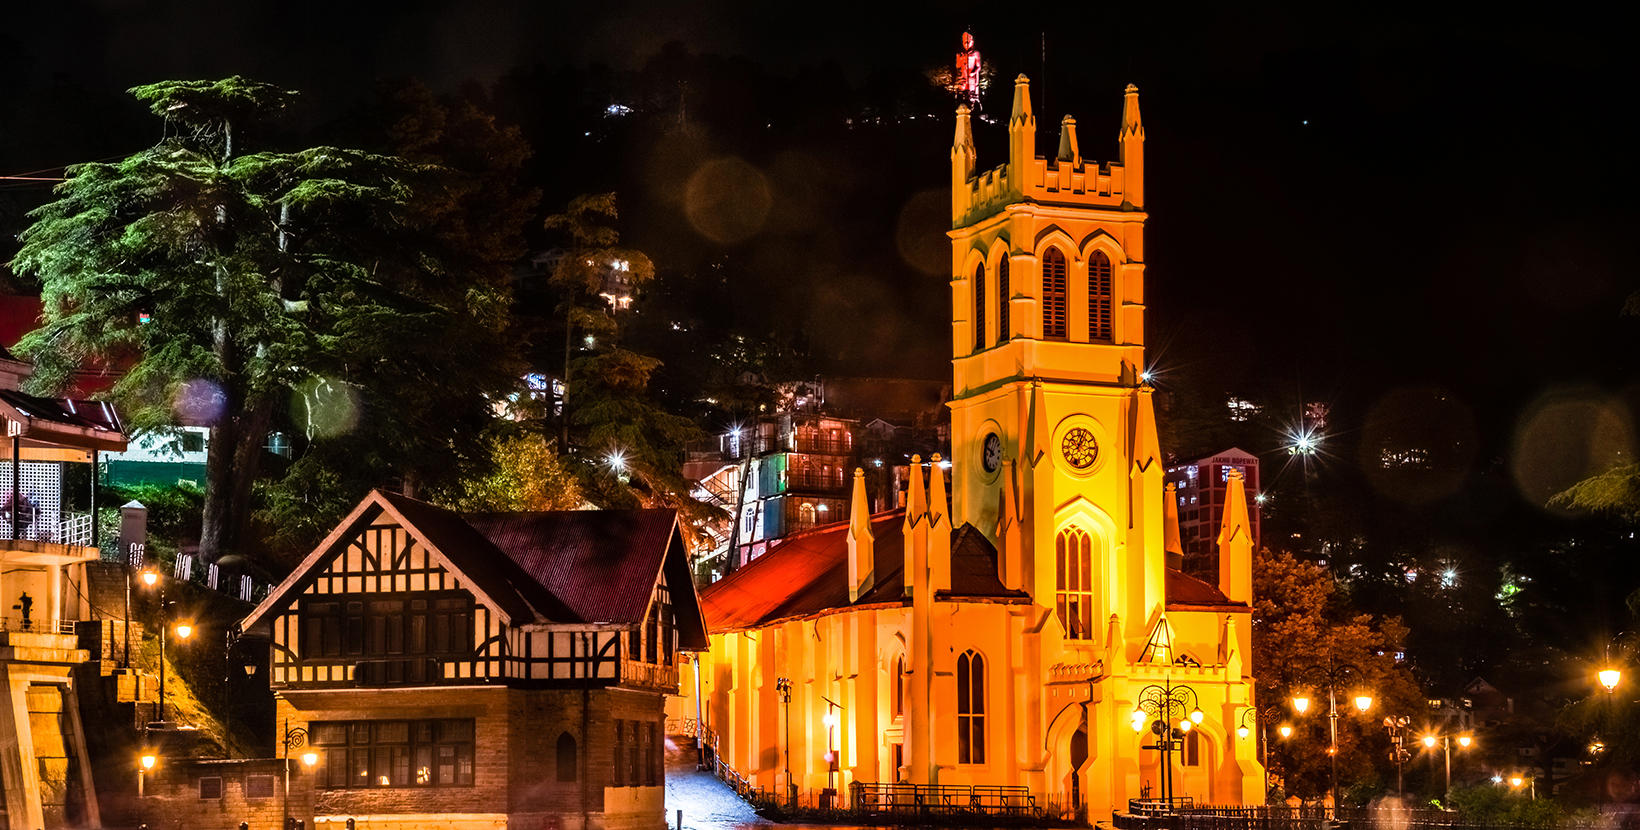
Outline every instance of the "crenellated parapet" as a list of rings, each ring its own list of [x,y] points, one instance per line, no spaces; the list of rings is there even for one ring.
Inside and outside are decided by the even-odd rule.
[[[959,107],[957,128],[952,152],[953,170],[952,228],[968,226],[1020,201],[1049,205],[1134,212],[1143,209],[1142,166],[1143,127],[1139,116],[1137,88],[1131,85],[1126,89],[1123,124],[1120,135],[1121,161],[1103,163],[1081,157],[1074,118],[1066,115],[1062,121],[1057,153],[1049,157],[1036,155],[1036,121],[1031,109],[1027,77],[1021,74],[1016,80],[1014,106],[1009,122],[1010,161],[978,174],[968,109]]]

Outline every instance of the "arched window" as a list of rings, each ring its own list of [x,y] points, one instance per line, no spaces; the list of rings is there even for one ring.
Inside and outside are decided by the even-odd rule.
[[[1110,260],[1104,252],[1096,251],[1088,262],[1089,294],[1089,336],[1091,341],[1109,341],[1113,339],[1112,319],[1113,315],[1112,282],[1112,268]]]
[[[986,345],[985,320],[986,307],[985,284],[985,269],[983,263],[976,266],[974,277],[974,342],[976,351],[983,349]]]
[[[1200,745],[1199,732],[1193,730],[1186,733],[1181,750],[1181,766],[1190,767],[1200,766]]]
[[[984,657],[971,650],[958,657],[957,668],[958,764],[985,764],[985,680]]]
[[[1008,342],[1010,338],[1009,328],[1010,316],[1009,258],[1006,251],[998,264],[997,279],[997,292],[999,300],[998,331],[997,343],[1002,344]]]
[[[560,782],[573,782],[577,780],[577,745],[574,737],[566,731],[561,734],[557,741],[556,748],[556,779]]]
[[[1091,581],[1091,537],[1084,531],[1074,526],[1060,532],[1056,538],[1057,574],[1057,614],[1069,640],[1084,640],[1093,639],[1093,597]]]
[[[1042,258],[1042,329],[1044,339],[1065,339],[1067,335],[1067,316],[1066,307],[1067,285],[1067,265],[1063,254],[1056,248],[1050,247]]]
[[[804,503],[799,506],[799,524],[806,527],[814,525],[816,520],[816,511],[814,505],[810,503]]]
[[[906,663],[904,655],[900,655],[896,660],[894,679],[894,714],[901,717],[904,713],[905,683]]]

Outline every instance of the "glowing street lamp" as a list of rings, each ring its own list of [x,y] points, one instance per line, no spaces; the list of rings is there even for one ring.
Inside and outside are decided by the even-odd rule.
[[[1426,748],[1434,749],[1438,743],[1441,745],[1445,759],[1445,765],[1446,793],[1450,793],[1451,785],[1451,745],[1453,741],[1453,736],[1447,735],[1437,735],[1432,733],[1424,735],[1422,742]],[[1474,740],[1471,735],[1466,733],[1455,736],[1460,749],[1468,749]]]
[[[1279,707],[1272,706],[1261,712],[1250,707],[1244,710],[1236,731],[1239,738],[1246,739],[1251,733],[1251,725],[1257,724],[1260,728],[1261,765],[1264,771],[1264,794],[1267,802],[1270,794],[1268,752],[1269,747],[1268,730],[1269,722],[1281,713]],[[1282,738],[1288,737],[1292,731],[1290,726],[1282,724],[1279,731]]]
[[[1609,693],[1613,693],[1616,687],[1621,682],[1621,671],[1615,668],[1607,668],[1598,672],[1599,681],[1602,687]]]
[[[1205,716],[1199,707],[1196,691],[1188,686],[1174,686],[1169,678],[1161,685],[1150,685],[1140,690],[1131,719],[1131,725],[1135,732],[1143,733],[1148,723],[1149,729],[1156,737],[1156,744],[1141,747],[1162,752],[1161,763],[1164,774],[1161,781],[1163,801],[1171,808],[1172,802],[1172,752],[1177,748],[1182,752],[1182,740],[1194,725],[1201,723]]]
[[[1348,682],[1357,686],[1362,673],[1353,665],[1330,662],[1326,664],[1307,667],[1298,673],[1297,681],[1305,686],[1319,689],[1324,687],[1328,693],[1329,708],[1327,712],[1330,730],[1330,745],[1328,751],[1330,757],[1332,778],[1331,787],[1332,802],[1335,810],[1339,804],[1339,792],[1337,768],[1338,744],[1337,728],[1339,716],[1337,690]],[[1370,709],[1373,701],[1371,696],[1364,690],[1360,690],[1353,697],[1356,708],[1363,713]],[[1301,693],[1292,697],[1294,708],[1301,716],[1308,709],[1309,698]]]

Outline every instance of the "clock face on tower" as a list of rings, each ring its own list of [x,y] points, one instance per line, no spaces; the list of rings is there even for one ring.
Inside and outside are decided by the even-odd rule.
[[[1090,468],[1098,458],[1099,447],[1092,432],[1082,427],[1076,427],[1067,431],[1062,438],[1061,449],[1063,456],[1072,467],[1081,470]]]
[[[1001,438],[995,431],[986,435],[983,442],[982,466],[987,473],[995,472],[1000,466],[1003,450]]]

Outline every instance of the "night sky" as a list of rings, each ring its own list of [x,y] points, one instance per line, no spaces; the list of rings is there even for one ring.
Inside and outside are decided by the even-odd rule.
[[[1257,14],[1222,8],[1115,11],[1112,4],[879,4],[430,2],[350,3],[105,0],[13,7],[0,42],[0,83],[30,105],[7,107],[6,175],[132,152],[158,136],[157,124],[135,109],[53,120],[50,91],[108,101],[139,82],[242,74],[303,90],[309,102],[300,117],[316,130],[358,106],[376,77],[412,75],[445,92],[472,80],[489,90],[511,73],[567,78],[645,70],[670,41],[760,72],[745,94],[748,109],[777,112],[761,144],[709,132],[675,157],[680,165],[732,158],[763,172],[773,199],[766,225],[732,241],[712,240],[682,214],[682,178],[657,175],[665,159],[653,145],[536,147],[544,211],[582,191],[620,189],[628,206],[623,231],[667,272],[694,273],[732,261],[744,276],[739,326],[767,316],[807,338],[819,372],[948,378],[948,300],[942,231],[951,107],[913,117],[904,106],[869,139],[829,121],[834,91],[916,86],[924,70],[948,62],[967,28],[997,73],[987,110],[1005,115],[1010,78],[1032,76],[1042,153],[1053,150],[1060,114],[1077,116],[1084,157],[1114,159],[1123,86],[1140,86],[1147,138],[1150,355],[1163,375],[1228,357],[1240,366],[1210,373],[1231,394],[1241,375],[1291,384],[1362,419],[1401,390],[1437,390],[1475,427],[1482,447],[1465,464],[1509,466],[1529,503],[1632,450],[1636,321],[1618,313],[1640,283],[1636,250],[1635,68],[1623,22],[1557,8],[1534,15],[1447,15],[1424,6],[1369,5],[1356,15],[1296,6]],[[980,127],[981,169],[1004,162],[1004,126]]]

